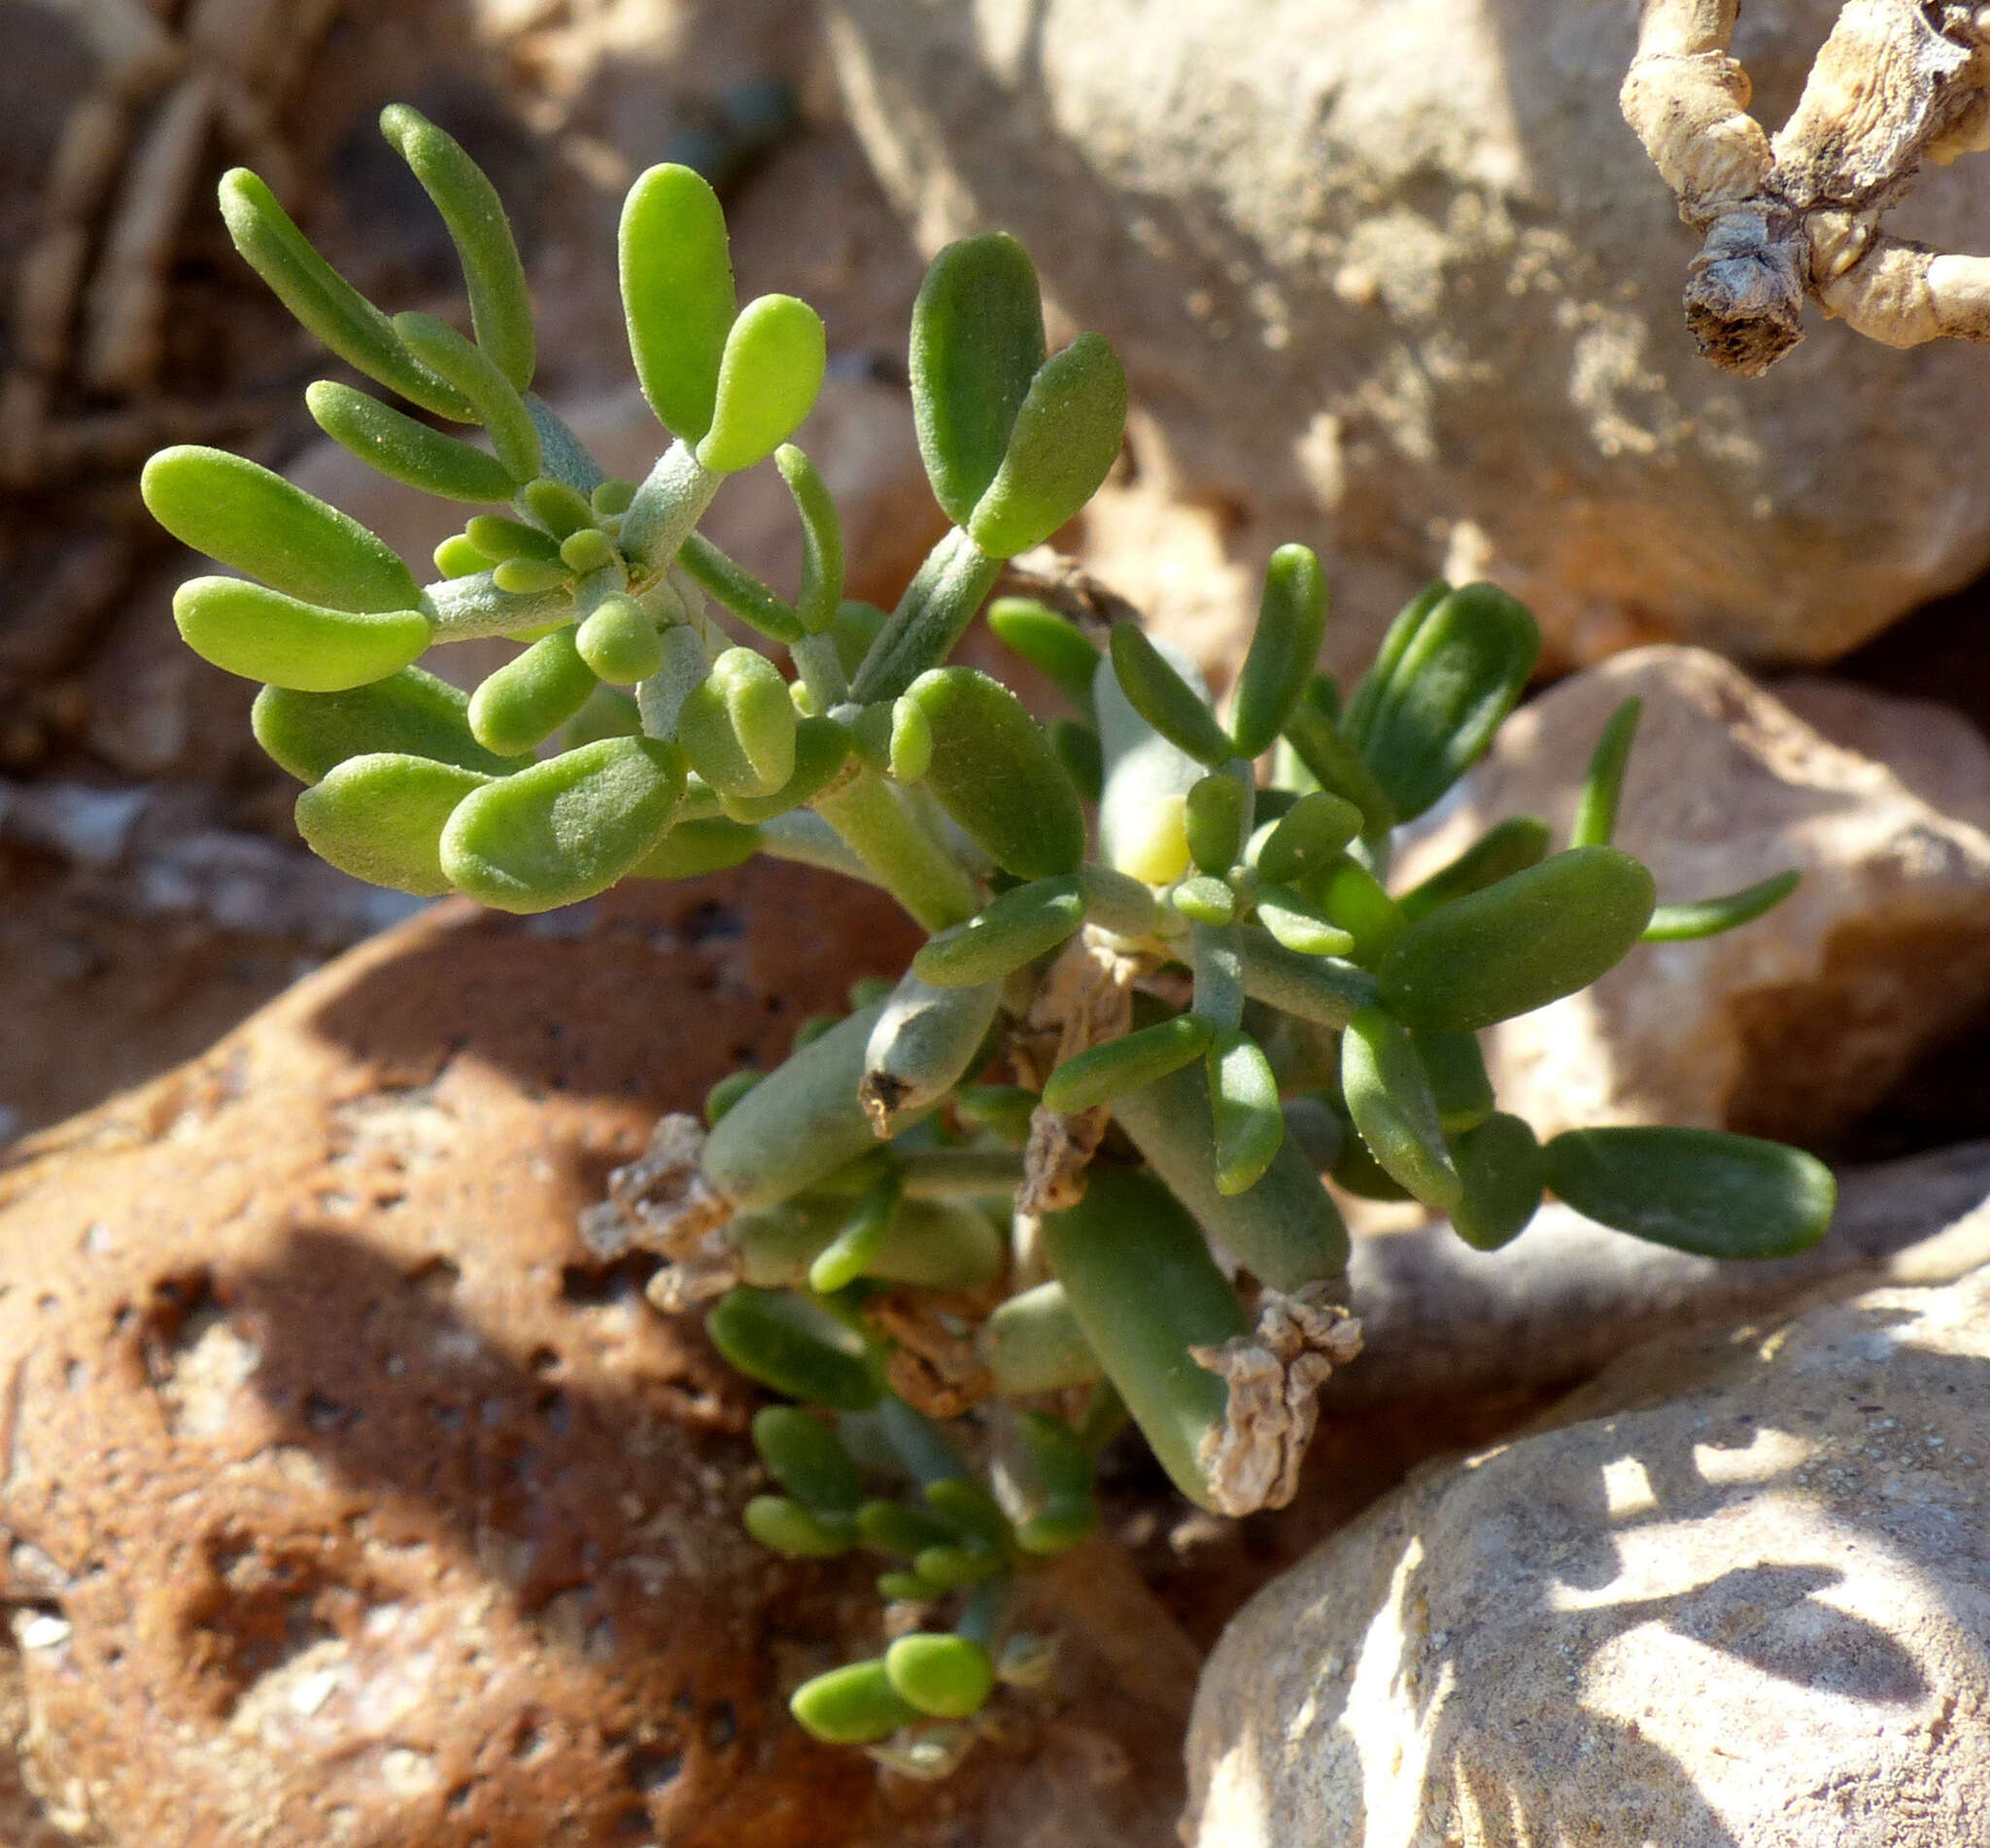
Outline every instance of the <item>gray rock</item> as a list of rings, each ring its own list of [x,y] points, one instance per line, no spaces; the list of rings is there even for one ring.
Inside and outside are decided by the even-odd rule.
[[[1516,715],[1436,821],[1401,858],[1398,880],[1407,885],[1448,860],[1492,821],[1519,811],[1543,816],[1564,839],[1589,755],[1611,711],[1630,696],[1645,702],[1617,824],[1616,841],[1653,867],[1662,904],[1735,891],[1792,866],[1804,873],[1796,894],[1761,920],[1703,941],[1640,945],[1592,989],[1489,1031],[1483,1038],[1502,1103],[1547,1134],[1575,1124],[1655,1122],[1715,1126],[1797,1140],[1830,1139],[1873,1105],[1917,1055],[1968,1023],[1990,989],[1990,839],[1972,821],[1936,810],[1913,786],[1980,817],[1990,775],[1990,746],[1952,715],[1931,731],[1919,703],[1845,687],[1810,701],[1836,735],[1870,747],[1902,750],[1902,771],[1832,742],[1731,665],[1704,651],[1664,647],[1633,651],[1571,678]],[[1939,773],[1914,739],[1938,741],[1943,754]]]
[[[1636,639],[1681,638],[1763,658],[1828,659],[1990,562],[1990,507],[1973,484],[1990,424],[1990,369],[1966,346],[1893,353],[1813,321],[1806,344],[1764,380],[1738,383],[1697,359],[1681,320],[1680,290],[1696,242],[1617,108],[1633,43],[1634,7],[1538,0],[832,0],[831,36],[850,115],[885,183],[928,244],[994,225],[1024,238],[1061,307],[1120,344],[1138,395],[1155,415],[1181,494],[1231,511],[1227,542],[1253,563],[1271,543],[1297,537],[1331,550],[1341,600],[1335,658],[1357,663],[1393,596],[1439,568],[1496,579],[1534,604],[1562,656],[1587,660]],[[1837,8],[1835,0],[1754,0],[1735,37],[1766,122],[1780,120]],[[1990,194],[1967,164],[1922,176],[1910,232],[1947,249],[1990,249]]]
[[[1990,1400],[1990,1269],[1942,1287],[1879,1289],[1782,1324],[1725,1330],[1637,1350],[1526,1437],[1409,1482],[1254,1599],[1232,1623],[1204,1672],[1190,1733],[1189,1848],[1491,1848],[1492,1843],[1597,1841],[1630,1848],[1945,1848],[1979,1837],[1990,1803],[1990,1540],[1983,1485],[1984,1415]]]

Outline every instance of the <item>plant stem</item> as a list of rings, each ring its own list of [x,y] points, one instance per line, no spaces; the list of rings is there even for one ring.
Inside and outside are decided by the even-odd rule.
[[[860,666],[853,683],[853,698],[866,704],[899,696],[925,670],[944,662],[963,633],[1003,569],[1002,562],[984,555],[966,532],[956,527],[936,544]]]
[[[686,444],[675,441],[650,471],[623,519],[619,543],[625,555],[650,578],[661,574],[673,561],[710,504],[724,477],[703,468]]]
[[[881,885],[881,880],[841,839],[820,816],[806,809],[796,809],[759,825],[758,851],[770,857],[813,866],[870,885]]]
[[[839,786],[816,797],[812,806],[922,927],[936,933],[963,921],[978,908],[979,899],[973,879],[947,850],[919,822],[893,785],[869,768],[857,763],[852,775]]]

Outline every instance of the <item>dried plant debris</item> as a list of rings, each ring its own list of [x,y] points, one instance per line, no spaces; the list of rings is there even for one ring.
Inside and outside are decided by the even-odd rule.
[[[1903,349],[1939,338],[1990,340],[1990,256],[1946,254],[1887,234],[1883,218],[1909,193],[1925,161],[1945,165],[1966,154],[1990,149],[1990,6],[1913,0],[1849,0],[1817,58],[1797,109],[1773,138],[1747,113],[1751,82],[1730,51],[1740,0],[1643,0],[1638,50],[1621,93],[1623,112],[1678,198],[1682,218],[1703,237],[1685,289],[1686,317],[1702,354],[1722,368],[1756,377],[1798,343],[1805,298],[1871,339]]]

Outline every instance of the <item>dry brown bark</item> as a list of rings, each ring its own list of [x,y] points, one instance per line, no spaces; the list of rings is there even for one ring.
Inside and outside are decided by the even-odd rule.
[[[1688,323],[1705,358],[1744,376],[1757,376],[1798,343],[1805,297],[1871,339],[1902,348],[1944,337],[1990,341],[1990,257],[1946,254],[1885,233],[1881,221],[1911,189],[1925,160],[1945,165],[1963,154],[1990,149],[1990,7],[1945,0],[1849,0],[1817,58],[1797,109],[1773,138],[1748,113],[1751,80],[1729,51],[1740,0],[1643,0],[1637,51],[1620,95],[1624,114],[1679,199],[1681,217],[1702,234],[1684,295]]]

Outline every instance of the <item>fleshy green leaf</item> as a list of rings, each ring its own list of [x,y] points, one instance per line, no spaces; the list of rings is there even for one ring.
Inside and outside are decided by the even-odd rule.
[[[1242,860],[1251,789],[1242,778],[1219,770],[1199,779],[1187,792],[1184,817],[1191,858],[1204,873],[1221,877]]]
[[[145,465],[140,490],[151,514],[180,542],[282,593],[304,601],[362,613],[406,612],[420,607],[420,588],[402,561],[365,527],[257,463],[217,449],[181,445],[158,453]]]
[[[1431,912],[1406,929],[1377,967],[1381,999],[1403,1023],[1424,1032],[1473,1031],[1532,1010],[1586,987],[1614,966],[1635,944],[1653,912],[1655,887],[1644,865],[1612,847],[1583,847],[1564,852]]]
[[[618,593],[604,598],[579,627],[574,641],[580,657],[594,675],[614,685],[633,686],[654,674],[663,663],[663,645],[656,622],[633,599]]]
[[[571,535],[593,528],[594,511],[590,498],[571,483],[548,474],[542,474],[527,482],[518,495],[533,516],[557,541],[564,541]]]
[[[1398,906],[1365,866],[1345,855],[1308,888],[1323,915],[1355,939],[1355,958],[1369,967],[1376,966],[1404,930],[1406,921]]]
[[[472,517],[466,524],[465,536],[484,557],[495,562],[522,559],[556,565],[564,563],[560,558],[557,542],[540,530],[505,515],[491,514]]]
[[[1088,1343],[1171,1479],[1190,1499],[1207,1508],[1213,1496],[1206,1471],[1211,1433],[1222,1429],[1229,1391],[1221,1377],[1193,1363],[1191,1348],[1219,1347],[1250,1327],[1234,1290],[1216,1265],[1201,1229],[1151,1172],[1098,1163],[1088,1171],[1086,1195],[1075,1208],[1044,1215],[1044,1248]]]
[[[876,1139],[858,1093],[865,1069],[869,1037],[882,1010],[878,1005],[856,1011],[791,1056],[733,1108],[708,1138],[700,1162],[705,1179],[740,1212],[756,1212],[778,1203],[877,1147]]]
[[[630,346],[642,392],[664,426],[684,442],[697,445],[711,428],[723,356],[736,314],[736,295],[723,210],[713,188],[689,166],[668,164],[651,167],[636,180],[626,199],[619,233],[620,283]]]
[[[1458,898],[1484,889],[1512,874],[1541,863],[1553,841],[1547,823],[1530,816],[1514,816],[1495,824],[1453,861],[1398,898],[1404,915],[1413,922]]]
[[[1279,883],[1295,883],[1316,877],[1337,863],[1348,844],[1361,831],[1361,811],[1346,800],[1323,790],[1303,794],[1265,837],[1257,853],[1256,868],[1262,878]]]
[[[1255,911],[1257,919],[1283,947],[1309,956],[1348,956],[1355,951],[1358,943],[1354,934],[1333,922],[1323,911],[1293,888],[1267,882],[1257,888]]]
[[[967,987],[997,980],[1052,950],[1076,933],[1083,920],[1086,904],[1079,878],[1069,874],[1030,882],[1001,895],[972,918],[933,938],[914,957],[911,970],[921,979],[937,986]]]
[[[746,305],[731,328],[723,352],[711,425],[696,450],[702,466],[717,474],[737,472],[764,461],[794,434],[814,405],[826,368],[826,335],[816,311],[793,296],[771,293]]]
[[[1441,1124],[1447,1136],[1458,1136],[1479,1126],[1494,1112],[1494,1093],[1476,1036],[1470,1033],[1420,1033],[1413,1036],[1438,1108]]]
[[[1385,1170],[1402,1186],[1436,1212],[1450,1213],[1460,1198],[1461,1181],[1446,1145],[1437,1103],[1411,1035],[1383,1008],[1361,1010],[1349,1024],[1342,1041],[1342,1087],[1347,1106],[1361,1139]]]
[[[440,497],[486,504],[504,504],[517,489],[513,474],[495,457],[440,432],[350,387],[331,381],[318,381],[306,389],[306,405],[318,426],[349,452],[386,477]]]
[[[946,246],[930,266],[914,306],[909,358],[918,442],[936,497],[956,526],[966,527],[1002,467],[1018,414],[1047,352],[1035,269],[1018,241],[994,232]]]
[[[1009,597],[996,599],[988,607],[987,626],[1003,643],[1044,672],[1087,718],[1093,714],[1092,685],[1102,656],[1075,623],[1033,598]]]
[[[1723,1258],[1771,1258],[1794,1254],[1816,1243],[1829,1227],[1836,1203],[1836,1181],[1817,1158],[1780,1144],[1713,1130],[1664,1128],[1602,1128],[1562,1132],[1544,1148],[1548,1186],[1578,1213],[1635,1237],[1698,1254]]]
[[[1348,738],[1340,731],[1331,710],[1332,683],[1321,674],[1309,681],[1307,692],[1287,716],[1284,736],[1295,756],[1322,789],[1343,798],[1361,811],[1363,835],[1383,838],[1396,825],[1395,805]]]
[[[460,422],[469,419],[469,406],[461,394],[426,369],[402,344],[387,316],[352,288],[308,242],[259,177],[242,167],[224,173],[218,189],[222,214],[235,247],[296,320],[332,352],[368,376],[425,409]]]
[[[1087,838],[1083,811],[1077,792],[1044,732],[1009,689],[975,668],[956,667],[929,669],[908,688],[905,698],[919,705],[931,729],[935,748],[923,782],[953,821],[1007,872],[1021,879],[1037,879],[1075,872],[1083,857]]]
[[[1594,751],[1579,796],[1570,835],[1571,847],[1611,844],[1626,770],[1643,702],[1634,698],[1622,702],[1606,724]]]
[[[408,667],[382,679],[345,691],[316,694],[266,685],[252,708],[252,726],[258,743],[278,765],[305,783],[315,783],[347,758],[381,752],[417,756],[492,775],[504,775],[526,767],[530,759],[494,753],[476,741],[467,723],[468,695],[418,667]]]
[[[678,822],[626,876],[654,879],[690,878],[740,865],[757,851],[760,838],[758,829],[721,817]]]
[[[1110,651],[1114,675],[1127,702],[1146,723],[1186,755],[1213,770],[1220,768],[1234,756],[1232,744],[1204,701],[1136,624],[1116,624],[1110,633]]]
[[[1250,1036],[1237,1030],[1218,1033],[1206,1055],[1213,1109],[1218,1190],[1226,1197],[1241,1194],[1259,1181],[1284,1142],[1285,1128],[1275,1076],[1263,1051]]]
[[[454,886],[487,906],[513,912],[535,912],[592,898],[638,865],[669,827],[683,787],[682,760],[675,751],[649,738],[608,738],[579,748],[477,790],[455,811],[442,837],[442,865]]]
[[[1803,875],[1794,868],[1731,895],[1698,902],[1656,907],[1642,936],[1645,941],[1693,941],[1717,935],[1749,922],[1774,908],[1795,891]]]
[[[1546,1173],[1542,1151],[1530,1126],[1518,1116],[1496,1112],[1458,1140],[1455,1153],[1462,1184],[1461,1197],[1451,1213],[1452,1224],[1461,1239],[1478,1250],[1495,1250],[1514,1241],[1531,1220],[1540,1204]]]
[[[487,353],[448,325],[426,314],[407,312],[394,317],[394,331],[422,363],[463,395],[490,435],[498,460],[520,483],[538,477],[544,458],[538,428],[522,396]]]
[[[842,600],[845,567],[842,532],[833,497],[808,457],[798,447],[788,443],[775,451],[776,465],[793,500],[804,530],[804,565],[796,611],[806,632],[814,635],[828,630]]]
[[[1192,1014],[1184,1013],[1087,1048],[1059,1064],[1046,1083],[1042,1099],[1046,1108],[1065,1114],[1081,1112],[1156,1081],[1201,1057],[1216,1038],[1210,1023]]]
[[[490,777],[428,758],[391,753],[375,753],[348,758],[298,796],[294,814],[300,836],[317,855],[341,871],[379,885],[431,898],[448,892],[452,886],[439,862],[438,841],[448,818],[468,795],[491,784]]]
[[[752,573],[744,568],[703,535],[693,531],[679,553],[677,563],[694,583],[758,633],[784,645],[793,645],[806,634],[797,612]],[[868,605],[843,603],[838,611],[868,609]],[[880,627],[884,619],[881,612],[874,612]],[[839,654],[849,654],[839,639]],[[854,657],[861,660],[862,646],[857,646]]]
[[[821,716],[799,719],[794,734],[794,769],[788,780],[772,793],[758,798],[721,794],[720,806],[731,819],[743,823],[768,822],[813,800],[837,779],[850,753],[850,734],[837,722]]]
[[[919,1719],[921,1713],[895,1691],[881,1660],[849,1664],[814,1677],[796,1691],[789,1703],[793,1716],[813,1738],[828,1744],[869,1744]]]
[[[519,394],[530,389],[536,363],[533,320],[523,269],[504,209],[492,183],[452,137],[404,104],[383,109],[380,126],[388,141],[397,149],[439,211],[461,258],[477,342]]]
[[[990,557],[1007,560],[1046,540],[1083,508],[1101,486],[1118,455],[1128,407],[1124,372],[1111,344],[1098,334],[1085,332],[1040,366],[1014,421],[1000,468],[966,525],[977,545]]]
[[[725,1294],[707,1315],[705,1327],[714,1345],[731,1364],[756,1382],[798,1401],[844,1411],[864,1411],[875,1403],[879,1393],[860,1337],[814,1302],[794,1292],[766,1290],[740,1284]]]
[[[757,798],[779,792],[794,773],[798,718],[784,680],[771,661],[753,649],[738,646],[721,653],[704,681],[688,695],[678,714],[677,735],[693,769],[723,797]]]
[[[995,1686],[993,1664],[984,1646],[969,1638],[951,1634],[916,1632],[896,1638],[887,1649],[884,1659],[887,1674],[895,1691],[923,1714],[941,1719],[962,1719],[978,1712]]]
[[[1271,748],[1285,728],[1313,673],[1324,635],[1327,613],[1327,584],[1317,555],[1301,544],[1281,546],[1269,561],[1256,627],[1236,685],[1230,731],[1238,756],[1252,760]]]
[[[321,607],[237,578],[199,577],[183,584],[174,596],[174,617],[184,640],[200,657],[230,673],[303,692],[339,692],[384,678],[412,663],[429,647],[429,620],[414,608],[365,613]]]
[[[1452,585],[1438,578],[1416,594],[1392,621],[1369,667],[1355,688],[1338,722],[1341,735],[1357,750],[1365,741],[1376,711],[1392,684],[1403,656],[1429,614],[1452,593]]]
[[[1423,813],[1479,758],[1521,696],[1540,652],[1541,637],[1533,617],[1520,602],[1491,584],[1472,584],[1453,592],[1436,604],[1416,628],[1377,696],[1359,751],[1403,822]]]
[[[852,1524],[864,1498],[858,1472],[837,1433],[821,1420],[793,1406],[765,1407],[753,1416],[752,1436],[756,1451],[782,1488],[813,1512],[846,1517]]]
[[[856,1537],[852,1526],[825,1519],[800,1502],[784,1496],[761,1495],[750,1498],[743,1511],[742,1522],[749,1535],[770,1550],[794,1558],[825,1558],[842,1556],[852,1550]]]
[[[468,705],[468,722],[478,741],[494,752],[519,755],[532,750],[582,709],[598,684],[594,673],[577,649],[574,627],[570,623],[540,638],[487,677],[472,694]]]

